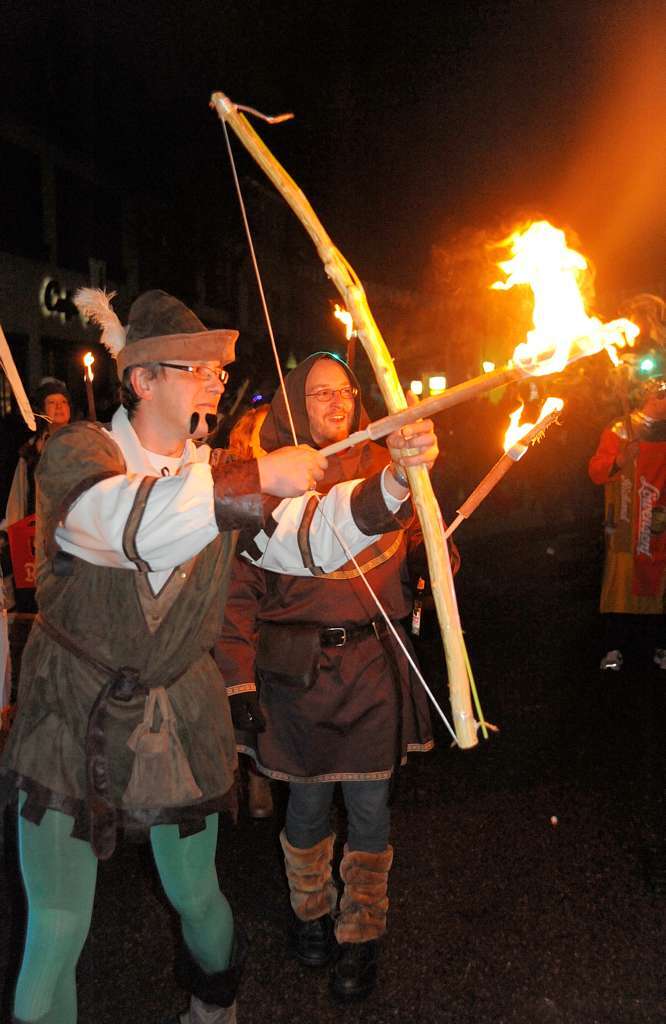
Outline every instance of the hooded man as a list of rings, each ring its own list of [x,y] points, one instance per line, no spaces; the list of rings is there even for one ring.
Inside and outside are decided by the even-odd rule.
[[[131,306],[127,328],[122,326],[104,293],[85,288],[74,297],[79,309],[103,327],[102,340],[116,358],[123,400],[108,429],[86,421],[62,428],[47,445],[38,470],[37,596],[40,611],[23,654],[17,716],[0,766],[0,799],[19,791],[21,864],[29,905],[27,941],[14,999],[15,1024],[76,1024],[75,967],[90,925],[98,861],[112,855],[118,828],[148,835],[164,891],[180,916],[191,1005],[179,1024],[232,1024],[245,948],[219,886],[214,863],[219,811],[231,802],[236,753],[228,701],[209,651],[218,637],[237,528],[256,534],[258,555],[274,570],[299,564],[299,523],[312,495],[284,500],[307,491],[326,469],[326,459],[313,449],[290,447],[244,463],[209,465],[209,447],[192,443],[208,434],[227,378],[237,332],[207,329],[182,302],[161,291],[144,292]],[[349,494],[343,490],[328,501],[330,517],[343,520],[347,537],[358,551],[367,541],[350,514]],[[324,565],[337,565],[341,553],[315,524],[306,534]],[[272,495],[273,516],[268,537],[262,495]],[[386,515],[387,504],[380,498],[374,506]]]
[[[301,538],[302,574],[288,576],[257,567],[252,548],[241,545],[228,596],[223,634],[215,652],[233,704],[243,698],[254,708],[255,731],[241,738],[239,749],[252,755],[262,773],[290,783],[286,821],[281,836],[293,912],[291,940],[299,961],[315,968],[335,958],[331,982],[332,997],[339,1002],[365,998],[376,984],[377,942],[386,929],[388,874],[394,853],[389,843],[389,790],[394,773],[409,751],[428,751],[433,745],[425,693],[412,679],[406,662],[351,560],[332,573],[320,566],[305,534]],[[285,385],[299,443],[321,447],[346,437],[367,422],[354,373],[339,357],[320,352],[309,357],[287,376]],[[406,559],[416,536],[406,531],[414,515],[407,499],[394,513],[387,512],[381,537],[372,538],[358,557],[359,565],[405,642],[406,636],[399,622],[412,610]],[[341,481],[358,481],[352,501],[356,519],[371,533],[370,497],[379,486],[408,485],[392,445],[413,445],[421,430],[433,431],[428,420],[405,428],[399,442],[392,436],[386,448],[369,441],[331,456],[318,489],[325,492]],[[334,838],[330,824],[330,808],[336,781],[341,783],[348,819],[348,833],[340,870],[344,890],[334,927],[337,893],[331,869]],[[261,431],[261,447],[271,452],[291,437],[284,396],[279,391]],[[433,433],[429,458],[418,460],[431,466],[438,451]],[[314,497],[304,519],[317,511]]]

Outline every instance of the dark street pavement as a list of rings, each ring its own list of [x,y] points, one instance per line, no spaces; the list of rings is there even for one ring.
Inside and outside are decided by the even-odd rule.
[[[326,971],[311,973],[284,954],[287,899],[277,839],[278,821],[252,821],[244,814],[220,835],[218,863],[223,888],[252,940],[252,953],[239,1001],[239,1024],[325,1024],[343,1021],[366,1024],[661,1024],[666,1020],[663,914],[666,908],[666,858],[664,854],[664,724],[666,720],[666,673],[655,667],[647,650],[617,675],[599,673],[601,633],[596,603],[600,570],[599,528],[592,518],[579,523],[524,528],[483,537],[478,523],[463,524],[457,535],[464,562],[457,588],[466,635],[486,716],[502,730],[470,753],[451,749],[444,734],[435,754],[412,761],[401,777],[393,824],[395,864],[390,883],[389,931],[383,943],[380,988],[365,1004],[340,1010],[328,1003]],[[92,931],[80,963],[80,1024],[156,1024],[186,1002],[173,981],[174,921],[158,887],[147,847],[124,845],[109,863],[102,864]],[[6,817],[1,896],[7,908],[0,924],[0,982],[4,978],[4,1022],[22,938],[22,900],[16,865],[13,814]],[[442,656],[428,617],[423,646],[426,677],[442,695]]]

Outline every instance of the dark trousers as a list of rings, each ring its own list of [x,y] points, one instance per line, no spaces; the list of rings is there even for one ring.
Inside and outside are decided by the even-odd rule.
[[[347,845],[349,849],[367,852],[381,852],[387,848],[390,828],[390,812],[388,804],[390,779],[341,783],[348,820],[348,832]],[[322,783],[291,783],[285,823],[286,836],[292,846],[302,849],[311,848],[331,832],[330,811],[335,786],[334,782]]]

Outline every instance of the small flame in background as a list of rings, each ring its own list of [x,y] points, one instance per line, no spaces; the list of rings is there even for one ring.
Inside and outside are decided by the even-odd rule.
[[[517,410],[509,415],[510,425],[505,434],[504,443],[504,452],[508,451],[522,439],[535,425],[539,423],[552,413],[561,411],[564,404],[563,400],[553,397],[549,397],[545,401],[535,424],[530,422],[521,424],[520,419],[524,406],[521,404]]]
[[[586,258],[568,246],[564,232],[545,221],[538,221],[512,234],[507,241],[513,257],[498,264],[507,276],[506,281],[493,283],[492,288],[506,290],[518,285],[528,285],[534,294],[533,329],[528,332],[526,341],[517,346],[513,354],[513,362],[530,374],[543,375],[561,371],[572,359],[606,350],[614,364],[619,362],[616,349],[632,345],[640,329],[628,319],[618,319],[605,324],[596,317],[588,315],[580,286],[589,272]]]
[[[346,340],[350,340],[353,333],[353,322],[351,314],[345,309],[341,307],[336,303],[334,309],[334,316],[345,325],[345,330]]]
[[[87,352],[83,358],[84,368],[85,366],[84,375],[84,379],[87,379],[92,382],[94,379],[94,375],[92,369],[92,364],[94,363],[95,359],[92,352]]]

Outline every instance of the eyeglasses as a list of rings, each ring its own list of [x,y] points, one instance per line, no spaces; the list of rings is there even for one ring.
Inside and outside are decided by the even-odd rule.
[[[160,366],[174,369],[190,373],[196,380],[207,383],[217,380],[225,386],[229,379],[229,373],[224,369],[216,369],[206,366],[179,365],[167,362],[157,362]]]
[[[348,385],[340,388],[322,388],[314,392],[305,395],[305,397],[311,397],[317,400],[323,404],[332,400],[335,395],[339,394],[341,398],[350,400],[355,398],[358,394],[358,388],[353,386]]]

